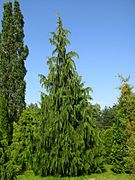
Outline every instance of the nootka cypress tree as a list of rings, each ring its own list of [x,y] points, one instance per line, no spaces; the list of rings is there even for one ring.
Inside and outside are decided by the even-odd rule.
[[[15,0],[14,5],[14,9],[12,6],[12,2],[8,2],[4,4],[4,8],[2,24],[2,31],[0,37],[0,96],[6,100],[7,104],[8,117],[9,119],[8,124],[10,130],[9,135],[9,143],[10,145],[12,141],[13,127],[13,122],[18,120],[19,117],[22,111],[25,106],[25,83],[24,78],[26,74],[26,70],[24,64],[24,62],[28,54],[28,48],[24,46],[24,42],[23,41],[24,37],[23,26],[24,26],[23,17],[22,13],[21,13],[18,1]]]
[[[40,139],[39,144],[37,144],[37,159],[34,168],[34,172],[43,176],[51,175],[60,176],[73,176],[90,173],[94,172],[101,171],[102,167],[102,153],[97,130],[94,122],[92,118],[92,113],[89,106],[91,98],[89,94],[92,88],[84,88],[84,83],[81,82],[81,77],[78,75],[73,57],[78,57],[77,53],[72,51],[67,52],[67,46],[71,44],[67,38],[69,31],[64,29],[61,18],[58,17],[57,27],[57,31],[52,33],[52,38],[50,39],[50,43],[55,46],[52,56],[47,62],[49,66],[49,73],[47,77],[40,75],[42,84],[46,91],[46,93],[42,93],[41,104],[41,122],[39,135]]]

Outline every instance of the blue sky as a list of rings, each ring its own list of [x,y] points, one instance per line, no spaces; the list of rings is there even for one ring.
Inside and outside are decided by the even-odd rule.
[[[116,77],[118,73],[128,76],[130,74],[131,78],[129,83],[135,86],[135,0],[41,0],[37,1],[19,0],[21,9],[24,16],[25,24],[24,31],[25,29],[25,44],[27,44],[30,52],[26,62],[27,74],[26,78],[27,83],[26,98],[27,103],[34,103],[40,101],[40,96],[41,86],[39,80],[38,74],[42,74],[47,75],[48,71],[48,68],[46,64],[47,57],[51,56],[51,53],[53,48],[49,43],[48,39],[51,37],[50,32],[56,29],[57,14],[59,13],[62,17],[64,26],[72,32],[71,36],[69,38],[71,42],[70,50],[75,50],[79,55],[81,59],[75,59],[78,73],[82,76],[83,81],[86,81],[85,85],[92,87],[93,91],[91,94],[94,103],[99,103],[102,107],[106,105],[111,106],[116,102],[119,95],[119,91],[117,88],[120,84],[120,80]],[[7,0],[0,0],[0,18],[2,20],[3,4]]]

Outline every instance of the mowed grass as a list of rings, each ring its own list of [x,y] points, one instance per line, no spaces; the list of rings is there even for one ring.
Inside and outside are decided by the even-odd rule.
[[[18,176],[17,180],[135,180],[135,175],[123,174],[116,174],[111,171],[109,166],[107,166],[107,172],[100,174],[94,174],[86,176],[74,177],[67,177],[63,178],[53,177],[46,177],[34,176],[34,173],[32,171],[28,171],[26,172],[22,175]]]

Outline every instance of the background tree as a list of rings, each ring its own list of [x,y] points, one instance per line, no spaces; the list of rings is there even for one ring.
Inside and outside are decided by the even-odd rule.
[[[101,136],[103,145],[104,149],[103,147],[104,151],[104,160],[106,163],[107,164],[112,164],[112,156],[111,151],[112,153],[113,138],[113,128],[111,127],[104,130],[101,130],[101,134],[100,132]]]
[[[6,111],[8,121],[7,119],[3,119],[4,122],[1,122],[4,124],[5,123],[5,126],[10,128],[5,129],[9,132],[6,133],[8,134],[7,139],[10,145],[11,142],[13,129],[13,126],[11,118],[12,111],[10,107],[11,105],[11,99],[9,102],[9,97],[11,97],[10,88],[11,90],[11,62],[10,64],[12,57],[10,54],[13,47],[14,42],[13,35],[13,27],[12,22],[13,24],[12,7],[12,3],[8,2],[9,3],[4,4],[4,8],[2,24],[2,29],[0,43],[0,93],[1,103],[5,103],[5,102],[7,103],[2,105],[1,106],[1,112],[3,107],[4,109],[6,104],[7,108],[6,106],[7,113]],[[2,119],[0,119],[1,121],[2,121]]]
[[[10,147],[11,154],[10,157],[10,164],[12,164],[13,170],[16,175],[20,174],[26,170],[30,169],[32,168],[34,159],[33,160],[34,154],[33,156],[34,152],[37,141],[37,137],[36,135],[38,130],[39,124],[39,118],[40,120],[39,114],[40,110],[36,104],[31,104],[25,109],[21,115],[19,120],[18,123],[14,122],[14,126],[13,141],[12,145]]]
[[[76,56],[78,57],[77,53],[72,51],[68,52],[66,48],[70,43],[67,38],[69,31],[63,28],[62,19],[58,17],[57,27],[57,31],[52,33],[53,37],[50,40],[51,44],[55,46],[55,48],[52,54],[52,57],[48,59],[49,73],[47,77],[40,75],[42,84],[46,91],[46,93],[42,93],[41,105],[42,117],[41,116],[40,140],[38,145],[36,166],[34,168],[34,172],[43,176],[51,175],[60,176],[73,176],[95,172],[101,171],[103,167],[102,154],[98,132],[95,125],[94,120],[90,117],[92,117],[92,112],[89,106],[91,98],[89,94],[92,88],[84,88],[84,83],[81,82],[81,78],[77,73],[75,64],[72,58]]]
[[[6,165],[8,158],[8,154],[7,150],[8,146],[8,136],[7,132],[8,134],[7,128],[8,130],[8,122],[7,107],[7,103],[6,103],[4,98],[2,98],[4,99],[0,98],[0,179],[3,180],[7,178],[5,178],[6,176]]]
[[[132,144],[134,143],[133,139],[131,138],[134,133],[135,112],[135,96],[132,89],[133,89],[128,83],[129,78],[124,78],[121,76],[119,76],[122,82],[122,84],[120,88],[121,92],[120,98],[118,100],[118,104],[116,114],[116,118],[115,123],[113,127],[113,139],[112,154],[113,166],[113,170],[118,173],[122,173],[127,172],[127,173],[132,172],[133,166],[133,162],[129,161],[130,158],[130,160],[134,158],[131,154],[133,154],[129,152],[132,152],[133,148],[131,145]]]
[[[14,5],[14,10],[12,7],[12,3],[8,2],[4,4],[4,8],[2,24],[2,30],[0,40],[0,96],[6,100],[7,104],[7,111],[9,120],[8,121],[8,130],[10,131],[8,134],[8,141],[10,145],[12,141],[13,127],[13,122],[18,120],[19,117],[22,111],[25,106],[25,84],[24,77],[26,73],[26,70],[24,65],[24,61],[26,58],[28,54],[28,48],[24,46],[23,41],[24,36],[23,27],[24,25],[22,13],[21,13],[18,1],[15,0]]]
[[[98,112],[98,115],[96,119],[97,126],[101,129],[104,130],[102,129],[106,129],[111,128],[115,120],[115,113],[116,105],[112,106],[114,107],[109,107],[105,106],[105,107],[102,111],[101,109],[99,114]]]
[[[101,109],[100,105],[96,104],[94,105],[92,105],[93,113],[93,118],[95,121],[98,128],[100,132],[100,136],[102,140],[103,148],[104,160],[107,164],[111,164],[112,160],[111,155],[113,140],[113,124],[115,120],[115,115],[116,105],[115,105],[112,107],[107,107],[107,106],[103,109]]]
[[[12,62],[12,73],[14,85],[13,97],[14,107],[14,121],[17,121],[22,112],[25,107],[25,97],[26,83],[24,79],[24,78],[26,74],[25,61],[28,55],[28,47],[24,45],[24,36],[25,38],[23,27],[24,29],[24,24],[23,15],[21,12],[19,2],[16,0],[14,2],[13,16],[13,20],[14,38],[14,45],[15,57],[13,61]]]
[[[12,143],[13,129],[13,122],[18,120],[21,113],[25,105],[24,96],[25,98],[25,84],[24,77],[26,73],[26,70],[24,65],[24,61],[28,54],[28,48],[23,45],[23,40],[24,36],[23,27],[24,23],[23,21],[23,17],[20,10],[19,4],[17,0],[14,0],[14,9],[10,1],[4,4],[4,9],[2,23],[2,30],[0,34],[0,179],[7,180],[14,179],[14,175],[12,172],[12,166],[9,162],[10,158],[10,152],[9,147]]]
[[[0,179],[3,180],[12,179],[12,177],[7,172],[7,164],[9,159],[8,146],[11,142],[13,129],[13,125],[10,118],[9,114],[11,113],[11,109],[9,107],[9,102],[7,97],[9,97],[9,89],[8,85],[10,84],[11,77],[9,72],[11,71],[11,66],[10,61],[12,57],[9,58],[9,53],[12,47],[13,41],[13,36],[12,38],[13,33],[12,20],[12,3],[8,2],[9,3],[4,4],[4,8],[2,26],[2,31],[0,35]]]

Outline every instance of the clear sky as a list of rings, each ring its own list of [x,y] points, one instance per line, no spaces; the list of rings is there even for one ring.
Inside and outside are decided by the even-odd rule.
[[[42,74],[47,75],[48,71],[48,68],[46,64],[47,57],[51,56],[52,48],[48,40],[51,37],[50,32],[56,29],[57,14],[59,13],[63,20],[64,27],[70,30],[72,34],[69,38],[71,42],[70,50],[74,50],[79,54],[80,58],[79,60],[75,59],[78,73],[81,75],[86,86],[92,87],[93,91],[91,94],[95,103],[99,103],[102,107],[106,105],[111,106],[116,102],[119,95],[119,90],[117,88],[120,84],[120,80],[116,77],[118,73],[128,76],[130,74],[131,78],[129,83],[135,86],[135,0],[19,0],[21,9],[24,16],[25,26],[25,44],[27,44],[30,52],[26,62],[27,73],[26,80],[27,84],[26,97],[26,103],[35,103],[40,101],[40,93],[41,89],[40,80],[37,74]],[[3,4],[7,0],[0,0],[0,17],[2,20]]]

